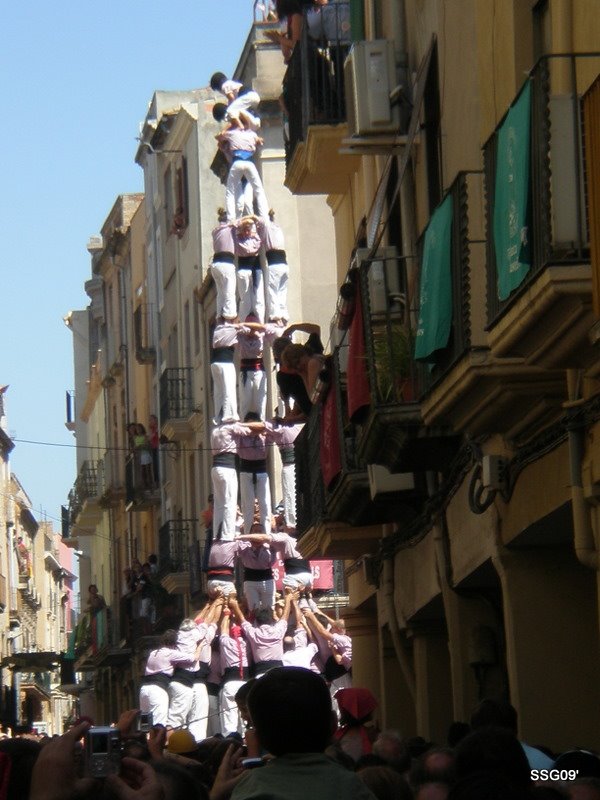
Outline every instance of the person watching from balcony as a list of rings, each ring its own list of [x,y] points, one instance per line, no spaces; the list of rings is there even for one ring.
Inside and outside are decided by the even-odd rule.
[[[148,437],[152,459],[153,480],[157,484],[159,477],[159,451],[160,441],[159,424],[158,417],[154,414],[149,415],[148,430]]]
[[[177,644],[177,631],[171,629],[162,634],[159,648],[152,650],[148,656],[139,696],[140,711],[152,713],[153,725],[166,725],[168,716],[169,704],[168,688],[175,666],[190,666],[193,662],[189,655],[179,650]]]
[[[301,377],[312,407],[314,399],[313,393],[320,375],[326,368],[327,363],[326,357],[321,354],[315,354],[304,345],[296,344],[290,344],[283,352],[281,356],[281,363],[286,370]]]
[[[253,625],[246,619],[235,596],[229,598],[228,606],[242,628],[243,633],[250,645],[254,663],[254,669],[255,677],[259,677],[274,667],[282,666],[283,652],[283,639],[286,634],[291,606],[292,590],[286,591],[284,609],[281,618],[276,621],[271,608],[260,609],[255,616],[255,624]]]
[[[263,354],[265,345],[270,345],[275,339],[279,337],[283,329],[279,324],[270,323],[264,324],[260,322],[255,314],[248,314],[244,320],[243,327],[239,329],[237,341],[240,355],[240,379],[239,384],[240,406],[240,413],[244,420],[249,412],[257,414],[260,420],[264,420],[266,415],[266,404],[267,388]]]
[[[235,243],[233,234],[234,222],[229,222],[226,210],[221,207],[217,210],[218,224],[212,231],[213,247],[213,254],[211,266],[211,273],[217,290],[216,307],[216,317],[222,317],[225,322],[234,322],[237,317],[236,293]]]
[[[244,531],[250,531],[254,522],[254,512],[255,500],[258,501],[259,513],[258,521],[265,533],[269,533],[271,529],[271,507],[270,484],[267,468],[267,458],[265,424],[256,412],[248,412],[244,419],[244,423],[253,425],[250,432],[238,438],[237,451],[239,462],[239,478],[242,514],[244,518]]]
[[[150,491],[154,487],[153,464],[150,443],[144,425],[139,422],[136,426],[136,430],[133,438],[135,450],[137,456],[140,473],[139,472],[140,479],[138,484],[145,490]]]
[[[26,544],[20,535],[17,539],[16,551],[19,571],[19,575],[23,577],[31,577],[31,567],[30,554]]]
[[[223,611],[220,626],[219,648],[221,657],[222,675],[222,685],[220,693],[220,710],[221,732],[224,737],[234,733],[244,734],[244,724],[240,714],[236,699],[237,692],[249,678],[248,646],[242,634],[241,626],[232,622],[230,609],[226,607]]]
[[[240,128],[248,128],[255,131],[259,129],[261,124],[259,117],[254,113],[260,104],[260,96],[255,90],[229,78],[223,72],[217,72],[211,76],[210,85],[213,91],[222,93],[227,99],[228,103],[223,110],[218,102],[213,109],[213,116],[217,122],[226,121],[231,125]]]
[[[275,221],[275,211],[270,208],[268,218],[264,222],[264,232],[263,236],[268,275],[267,288],[267,304],[269,321],[283,325],[287,324],[289,317],[287,302],[287,293],[289,273],[285,248],[285,241],[282,229]]]
[[[96,585],[93,584],[88,587],[88,597],[87,606],[88,610],[94,614],[107,607],[104,597],[100,594]]]

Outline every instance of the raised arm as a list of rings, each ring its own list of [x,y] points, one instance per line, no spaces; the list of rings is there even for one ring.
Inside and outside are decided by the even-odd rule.
[[[246,620],[236,598],[232,596],[230,596],[228,603],[229,608],[234,615],[238,621],[241,626]]]
[[[310,609],[304,609],[304,615],[309,625],[313,631],[325,639],[329,642],[333,642],[333,636],[319,621]]]
[[[314,323],[301,322],[297,323],[293,323],[286,328],[282,335],[285,336],[291,336],[291,334],[297,331],[307,333],[308,335],[315,334],[320,337],[321,333],[321,329],[319,325]]]

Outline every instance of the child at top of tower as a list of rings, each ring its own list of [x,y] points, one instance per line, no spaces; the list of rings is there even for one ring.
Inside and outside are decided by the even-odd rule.
[[[251,88],[228,78],[221,72],[215,72],[211,78],[210,85],[213,90],[224,94],[228,101],[227,105],[220,103],[216,103],[213,109],[213,116],[218,122],[227,121],[232,126],[241,128],[246,127],[255,130],[260,129],[260,118],[254,113],[260,102],[260,95]]]

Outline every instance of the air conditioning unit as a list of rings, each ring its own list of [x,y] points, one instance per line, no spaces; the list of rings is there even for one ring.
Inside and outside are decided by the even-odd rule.
[[[399,254],[397,247],[391,246],[381,247],[375,258],[371,260],[368,272],[368,281],[370,309],[372,315],[378,315],[402,311],[405,298],[401,283]],[[366,248],[359,248],[356,252],[353,266],[360,267],[361,263],[367,259],[370,251]]]
[[[368,464],[367,469],[371,499],[374,500],[377,496],[382,494],[414,490],[415,486],[414,474],[412,472],[400,473],[391,473],[384,465]]]
[[[394,45],[392,41],[384,40],[355,42],[345,62],[344,71],[345,91],[349,132],[353,136],[370,136],[382,133],[398,133],[400,124],[400,114],[399,107],[391,104],[390,95],[396,85]]]

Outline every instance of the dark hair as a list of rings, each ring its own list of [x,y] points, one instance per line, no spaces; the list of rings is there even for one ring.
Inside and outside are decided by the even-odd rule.
[[[275,339],[272,344],[272,350],[273,356],[276,362],[279,361],[284,350],[292,343],[291,339],[287,336],[282,336]]]
[[[412,800],[412,793],[408,785],[404,779],[397,771],[386,765],[379,765],[375,766],[369,766],[358,771],[358,776],[371,791],[378,800]]]
[[[467,723],[458,721],[454,721],[449,726],[447,734],[447,743],[449,747],[453,748],[467,735],[471,732],[471,726]]]
[[[253,687],[257,680],[256,678],[252,678],[249,680],[239,688],[234,697],[236,704],[240,704],[246,705],[248,696],[250,691]]]
[[[292,753],[323,752],[331,737],[332,730],[331,699],[327,686],[321,677],[310,671],[299,667],[284,667],[272,669],[256,681],[248,696],[248,707],[259,741],[266,750],[276,756]]]
[[[528,789],[531,783],[529,762],[521,745],[515,735],[505,728],[485,727],[471,733],[461,741],[455,751],[455,763],[456,775],[459,780],[478,772],[485,772],[504,777],[517,787]]]
[[[5,739],[0,741],[0,753],[6,754],[11,760],[11,769],[8,783],[7,800],[19,800],[29,797],[32,772],[41,749],[41,745],[37,741],[19,738],[14,739]]]
[[[260,414],[257,414],[259,413],[252,411],[250,411],[245,415],[244,420],[245,422],[249,422],[260,421],[261,419]]]
[[[158,777],[167,797],[177,798],[192,797],[196,800],[209,800],[209,791],[199,779],[199,772],[196,767],[184,768],[165,759],[150,762]]]
[[[176,630],[171,629],[167,629],[161,636],[161,642],[162,646],[169,647],[175,647],[177,643],[177,638],[178,634]]]
[[[225,74],[221,72],[216,72],[211,76],[210,83],[210,87],[215,91],[220,91],[227,78]]]
[[[449,748],[441,747],[435,747],[428,750],[419,757],[415,762],[412,767],[409,780],[411,785],[414,789],[428,783],[442,783],[447,785],[451,785],[455,782],[454,763],[454,753]],[[439,755],[447,757],[442,759],[442,764],[437,765],[429,763],[431,758]]]
[[[517,730],[517,713],[515,708],[509,703],[505,701],[501,701],[490,698],[486,698],[480,702],[473,712],[471,718],[471,726],[474,730],[488,726],[492,726],[501,728],[505,728],[516,734]]]
[[[153,564],[154,564],[158,563],[158,559],[157,555],[153,553],[148,556],[148,563]]]
[[[212,114],[214,119],[218,122],[222,122],[225,118],[227,111],[227,105],[223,103],[215,103],[212,110]]]

